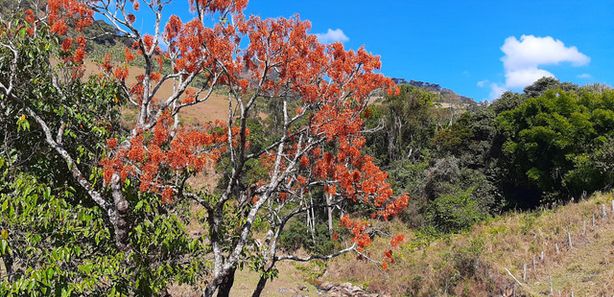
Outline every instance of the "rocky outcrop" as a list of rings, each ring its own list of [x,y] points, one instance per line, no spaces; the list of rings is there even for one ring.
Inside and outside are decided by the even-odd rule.
[[[388,297],[388,295],[384,295],[376,293],[369,293],[360,287],[349,283],[335,284],[328,282],[324,282],[317,287],[321,296],[334,297]]]

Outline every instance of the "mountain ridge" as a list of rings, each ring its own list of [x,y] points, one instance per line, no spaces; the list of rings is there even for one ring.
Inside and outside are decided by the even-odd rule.
[[[407,80],[403,78],[391,78],[395,83],[399,85],[410,85],[430,92],[436,94],[440,95],[439,100],[436,101],[436,103],[445,103],[449,105],[454,105],[464,107],[466,108],[471,106],[475,106],[479,104],[476,100],[470,97],[464,96],[457,93],[451,89],[443,87],[440,84],[422,81],[414,80]]]

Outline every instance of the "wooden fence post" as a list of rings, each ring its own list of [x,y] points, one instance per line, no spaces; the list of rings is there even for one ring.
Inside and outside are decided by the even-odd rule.
[[[542,250],[540,256],[541,263],[542,261],[543,263],[545,259],[545,255],[544,250]]]
[[[568,239],[568,243],[570,250],[573,247],[572,242],[572,240],[570,232],[568,230],[567,235]]]

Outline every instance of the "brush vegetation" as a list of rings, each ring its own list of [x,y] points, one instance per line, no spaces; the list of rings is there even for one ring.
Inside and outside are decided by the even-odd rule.
[[[395,266],[386,272],[362,260],[349,256],[337,259],[329,265],[329,269],[321,280],[340,282],[350,281],[374,291],[398,296],[500,296],[515,287],[518,296],[541,296],[550,293],[550,281],[555,292],[575,292],[575,296],[604,296],[614,290],[613,237],[611,229],[614,225],[614,215],[611,208],[611,202],[614,198],[612,193],[599,193],[586,200],[551,209],[526,212],[511,212],[483,222],[474,226],[469,230],[457,234],[435,235],[425,230],[408,229],[403,223],[397,222],[391,231],[409,234],[408,239],[397,254]],[[608,219],[601,218],[602,206],[607,207]],[[523,268],[526,263],[528,271],[527,281],[523,281]],[[573,249],[568,247],[568,231],[572,238]],[[387,243],[379,239],[376,244],[384,248]],[[596,215],[596,226],[592,225],[592,215]],[[509,274],[507,270],[522,283],[518,284]],[[534,258],[537,262],[535,272],[532,267]],[[543,250],[544,260],[540,259]]]

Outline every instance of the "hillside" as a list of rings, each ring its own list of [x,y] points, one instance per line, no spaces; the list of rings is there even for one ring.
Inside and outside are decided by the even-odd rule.
[[[490,104],[479,103],[439,84],[398,78],[392,81],[381,73],[381,59],[365,50],[346,50],[341,43],[325,41],[300,19],[246,17],[246,1],[198,1],[191,4],[192,21],[182,22],[178,8],[167,1],[147,1],[0,0],[0,140],[0,296],[219,296],[342,296],[375,297],[412,296],[614,296],[614,88],[562,82],[552,77],[540,78],[521,92],[506,92]],[[143,29],[150,11],[156,28]],[[101,13],[110,18],[109,24],[97,19]]]
[[[436,103],[438,103],[440,107],[445,108],[454,107],[460,109],[466,109],[470,107],[475,106],[478,104],[474,99],[464,96],[458,94],[451,89],[445,88],[438,84],[427,82],[411,80],[407,81],[406,79],[400,78],[393,78],[394,82],[400,85],[406,84],[431,92],[431,93],[439,95]]]
[[[268,283],[265,290],[265,296],[450,296],[545,296],[549,295],[560,296],[610,296],[614,289],[614,193],[598,194],[587,200],[563,206],[550,210],[508,214],[483,223],[464,233],[437,238],[407,228],[397,222],[389,231],[410,234],[406,242],[395,256],[397,262],[386,272],[375,265],[358,259],[352,254],[329,262],[295,263],[284,262],[280,266],[279,277]],[[251,293],[250,289],[257,281],[257,274],[244,269],[237,276],[241,281],[233,287],[232,296],[244,296]],[[175,288],[173,296],[198,296],[197,292]],[[373,250],[383,250],[387,244],[385,238],[377,242]],[[353,288],[354,293],[348,293],[347,288]]]
[[[557,296],[610,296],[614,291],[614,194],[597,194],[588,200],[542,211],[508,214],[474,226],[469,232],[437,238],[430,237],[424,233],[407,230],[399,223],[394,231],[411,234],[396,256],[397,263],[388,271],[383,271],[374,265],[349,256],[334,260],[319,281],[338,283],[350,282],[386,296],[443,296],[447,295],[464,296],[544,296],[553,293]],[[386,243],[382,240],[377,244],[383,248]]]

